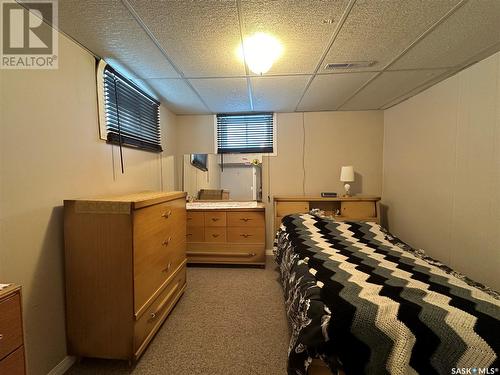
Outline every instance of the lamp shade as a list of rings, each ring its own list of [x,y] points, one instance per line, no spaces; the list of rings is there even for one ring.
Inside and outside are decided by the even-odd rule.
[[[341,171],[340,177],[340,181],[345,182],[353,182],[354,180],[354,171],[353,166],[342,166]]]

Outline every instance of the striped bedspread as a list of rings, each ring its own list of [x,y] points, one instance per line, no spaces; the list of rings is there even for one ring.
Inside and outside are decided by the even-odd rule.
[[[305,374],[312,358],[322,358],[333,371],[341,366],[348,375],[373,374],[498,374],[500,342],[500,300],[476,288],[453,274],[393,244],[379,225],[373,223],[339,222],[307,214],[286,216],[276,238],[274,250],[284,288],[287,313],[292,328],[288,368],[288,374]]]

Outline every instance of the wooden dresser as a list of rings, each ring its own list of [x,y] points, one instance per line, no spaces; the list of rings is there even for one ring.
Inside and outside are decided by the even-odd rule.
[[[380,222],[380,207],[379,205],[380,197],[367,197],[359,196],[345,197],[327,198],[308,196],[274,196],[274,227],[277,231],[281,224],[281,219],[287,215],[297,213],[306,213],[315,208],[323,210],[326,214],[333,215],[338,211],[340,214],[335,216],[336,220],[341,221],[351,220]]]
[[[187,254],[189,263],[210,263],[233,264],[265,265],[265,207],[260,203],[252,208],[237,207],[227,208],[208,208],[209,202],[206,208],[188,208],[187,215]]]
[[[0,291],[0,374],[11,375],[25,375],[25,362],[23,338],[22,310],[21,305],[21,288],[15,285],[11,285]]]
[[[136,360],[143,352],[184,291],[186,283],[186,216],[184,192],[146,192],[130,195],[64,201],[64,220],[66,283],[66,316],[68,347],[68,354],[87,357]]]

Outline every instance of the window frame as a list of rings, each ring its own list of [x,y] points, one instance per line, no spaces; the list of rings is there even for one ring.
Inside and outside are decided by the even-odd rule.
[[[277,136],[277,113],[273,111],[273,152],[271,153],[246,152],[236,154],[259,154],[267,156],[277,156],[278,152],[277,147],[278,147]],[[218,137],[217,118],[217,114],[214,114],[213,117],[214,141],[214,154],[223,155],[218,153]],[[258,114],[262,112],[254,112],[256,113],[248,112],[249,113],[244,113],[228,113],[228,115],[234,114],[235,115],[247,115]]]
[[[110,65],[105,62],[102,58],[98,63],[96,76],[97,84],[98,109],[99,127],[99,138],[105,141],[109,144],[116,145],[154,153],[161,153],[163,150],[161,132],[161,117],[160,113],[161,109],[161,103],[135,84],[118,72]],[[122,142],[110,140],[108,138],[108,127],[106,114],[105,79],[105,69],[109,69],[123,81],[132,87],[148,99],[155,103],[158,107],[158,129],[159,149],[154,149],[151,147],[147,147],[127,142]],[[144,140],[144,144],[149,141]]]

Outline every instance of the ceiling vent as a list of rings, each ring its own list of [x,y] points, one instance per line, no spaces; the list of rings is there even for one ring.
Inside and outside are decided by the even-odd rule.
[[[326,64],[325,67],[326,70],[336,70],[349,69],[366,68],[375,65],[376,61],[350,61],[352,62],[348,62],[330,63]]]

